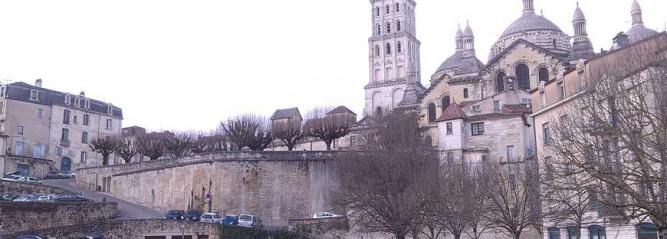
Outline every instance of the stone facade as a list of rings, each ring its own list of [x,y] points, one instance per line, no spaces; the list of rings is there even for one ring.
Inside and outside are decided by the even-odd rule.
[[[262,217],[265,224],[286,225],[288,219],[310,217],[314,212],[331,211],[327,203],[337,182],[330,160],[334,157],[334,153],[314,152],[230,152],[223,153],[195,155],[187,158],[171,160],[161,160],[106,167],[88,168],[77,170],[77,181],[81,184],[100,188],[122,199],[153,207],[164,209],[184,209],[193,208],[203,211],[210,211],[226,214],[250,213]]]
[[[117,207],[116,203],[71,203],[49,202],[0,202],[0,222],[2,233],[6,234],[24,231],[41,229],[71,225],[101,221],[106,221],[114,219],[117,213]]]
[[[50,160],[37,158],[18,156],[0,156],[0,161],[3,165],[0,168],[0,172],[10,173],[15,172],[19,172],[25,176],[30,176],[38,178],[42,178],[48,174],[50,170],[54,165],[54,162]]]
[[[20,194],[65,194],[72,193],[63,189],[44,185],[39,184],[16,182],[0,181],[0,193],[11,193],[19,195]]]

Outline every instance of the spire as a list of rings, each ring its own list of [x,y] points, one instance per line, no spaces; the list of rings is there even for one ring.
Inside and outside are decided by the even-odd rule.
[[[534,6],[533,4],[534,0],[522,0],[523,2],[523,12],[526,13],[534,13]]]
[[[463,48],[464,53],[463,57],[474,57],[475,55],[474,42],[474,36],[473,31],[468,21],[467,21],[465,29],[462,36]]]
[[[456,51],[462,51],[463,49],[463,32],[462,32],[460,24],[458,24],[458,29],[456,35]]]
[[[631,16],[632,14],[632,24],[635,25],[642,25],[643,23],[642,15],[642,11],[640,6],[637,0],[634,0],[633,4],[632,5]]]

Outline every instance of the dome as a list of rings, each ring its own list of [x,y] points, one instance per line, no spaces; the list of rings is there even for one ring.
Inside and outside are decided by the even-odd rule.
[[[514,21],[510,26],[506,28],[501,37],[501,38],[512,34],[524,32],[528,31],[547,30],[562,32],[561,29],[552,22],[542,16],[537,15],[531,12],[523,14],[520,18]]]
[[[436,71],[436,76],[439,73],[443,73],[451,74],[451,76],[455,76],[474,73],[478,73],[484,68],[484,64],[475,57],[464,57],[462,52],[456,52],[456,53],[444,61]]]
[[[463,37],[469,37],[473,36],[473,32],[469,24],[468,24],[465,29],[463,33]]]
[[[582,10],[579,7],[577,3],[577,7],[576,9],[573,17],[573,21],[584,21],[586,20]]]
[[[628,36],[629,41],[631,44],[654,35],[658,33],[654,30],[644,27],[644,25],[639,24],[637,25],[633,25],[626,33]]]

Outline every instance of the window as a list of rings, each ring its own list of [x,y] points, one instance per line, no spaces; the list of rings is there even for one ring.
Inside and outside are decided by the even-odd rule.
[[[530,80],[529,69],[527,65],[522,63],[522,64],[517,65],[515,71],[518,83],[518,88],[521,90],[530,90]]]
[[[81,143],[86,144],[88,143],[88,132],[82,132],[82,134]]]
[[[81,164],[85,164],[87,160],[87,153],[84,151],[83,150],[80,154],[80,160]]]
[[[463,97],[467,99],[468,97],[469,99],[469,90],[466,88],[464,88],[463,91]]]
[[[386,5],[385,9],[386,7],[386,14],[390,14],[390,6],[388,5]]]
[[[78,118],[75,114],[73,117],[73,124],[77,124],[78,122]]]
[[[571,226],[569,227],[567,227],[567,229],[568,239],[576,239],[578,237],[579,233],[579,229],[577,227]]]
[[[380,9],[381,8],[377,7],[375,9],[375,14],[376,16],[380,16]]]
[[[548,229],[548,238],[551,239],[560,239],[560,229],[555,227],[551,227],[549,228]]]
[[[400,4],[399,3],[395,3],[395,10],[397,13],[400,12]]]
[[[481,110],[481,109],[480,105],[473,105],[472,107],[472,111],[475,112],[480,112]]]
[[[589,239],[606,239],[606,231],[604,227],[597,225],[592,225],[588,227],[589,235]]]
[[[445,95],[445,97],[444,95],[441,101],[443,102],[441,102],[442,104],[442,108],[443,112],[448,108],[451,103],[450,101],[450,97],[449,95]]]
[[[505,78],[506,76],[504,72],[499,72],[496,78],[496,88],[497,92],[503,92],[505,89]]]
[[[400,41],[398,41],[397,44],[397,53],[401,53],[402,51],[402,46]]]
[[[381,26],[379,23],[376,27],[376,35],[381,35],[382,31]]]
[[[549,145],[550,143],[551,138],[550,135],[549,122],[542,124],[543,136],[543,144],[545,145]]]
[[[545,91],[540,91],[540,95],[539,93],[540,99],[540,108],[545,108],[546,106],[546,96]]]
[[[44,158],[44,149],[45,149],[44,145],[39,144],[35,144],[33,148],[33,157],[36,158]]]
[[[24,135],[24,126],[20,126],[22,125],[18,126],[17,127],[17,134],[20,135]]]
[[[374,48],[374,56],[376,57],[380,56],[380,49],[378,45],[375,45]]]
[[[391,33],[391,23],[386,23],[386,29],[387,33]]]
[[[6,97],[6,90],[7,88],[5,86],[1,86],[0,89],[0,97],[4,97],[2,98]]]
[[[544,82],[548,82],[549,80],[549,73],[547,68],[545,67],[540,67],[538,71],[538,75],[539,81]]]
[[[501,110],[500,101],[496,100],[492,103],[494,103],[494,112],[500,112]]]
[[[107,112],[109,115],[113,115],[114,111],[113,106],[109,105],[107,107]]]
[[[65,96],[65,102],[63,102],[67,105],[70,105],[71,103],[71,95],[67,94]]]
[[[400,20],[398,21],[397,22],[397,27],[396,31],[399,32],[401,31],[401,24]]]
[[[77,107],[81,106],[80,105],[80,98],[79,97],[75,97],[74,105]]]
[[[56,155],[58,156],[62,156],[62,148],[58,146],[56,146]]]
[[[514,145],[509,145],[506,147],[507,151],[507,158],[508,162],[515,162],[516,160],[516,154]]]
[[[42,108],[38,108],[37,111],[36,115],[38,119],[42,119],[43,117],[43,110]]]
[[[89,124],[89,116],[88,114],[84,114],[83,117],[83,124],[84,126],[88,126]]]
[[[435,103],[430,103],[428,106],[428,122],[435,122],[436,118],[436,107]]]
[[[637,233],[637,239],[658,239],[656,225],[652,223],[641,223],[636,225]]]
[[[471,126],[471,132],[472,136],[476,136],[483,135],[484,133],[484,123],[482,122],[478,123],[472,123]]]
[[[446,134],[448,135],[452,135],[453,133],[453,127],[452,122],[447,122],[446,125]]]
[[[553,48],[557,48],[557,40],[555,39],[551,40],[553,41]]]
[[[65,109],[63,115],[63,124],[70,124],[70,114],[71,114],[70,110]]]
[[[449,166],[453,165],[454,157],[454,153],[452,152],[447,152],[446,157],[447,165]]]
[[[17,141],[15,144],[15,155],[24,155],[25,149],[25,143],[21,141]]]
[[[559,100],[564,100],[565,96],[565,91],[563,82],[559,82],[557,85],[558,92],[559,98]]]
[[[63,128],[62,131],[61,138],[61,142],[69,142],[69,129],[65,128]]]
[[[386,55],[390,55],[391,53],[391,47],[390,43],[386,43],[385,48],[385,53]]]
[[[113,129],[112,124],[112,119],[107,119],[106,122],[106,128],[107,130],[111,130]]]
[[[38,101],[39,99],[39,91],[35,90],[31,90],[30,93],[30,97],[29,99],[33,101]]]

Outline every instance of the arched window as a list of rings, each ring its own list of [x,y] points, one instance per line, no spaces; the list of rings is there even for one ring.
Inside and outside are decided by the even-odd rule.
[[[463,97],[467,99],[468,97],[469,99],[469,90],[466,88],[464,88],[463,91]]]
[[[428,122],[435,122],[436,118],[436,107],[435,103],[430,103],[428,106]]]
[[[400,12],[400,4],[399,3],[395,3],[395,10],[396,12]]]
[[[539,81],[548,82],[549,80],[549,72],[547,68],[545,67],[540,67],[538,71],[538,75]]]
[[[390,43],[386,43],[385,49],[385,53],[386,55],[390,55],[391,53],[391,47]]]
[[[401,31],[401,23],[399,19],[397,22],[397,27],[396,31],[399,32]]]
[[[604,227],[597,225],[592,225],[588,227],[589,235],[589,239],[606,239],[606,232],[605,227]]]
[[[382,117],[382,109],[379,105],[377,108],[376,106],[375,112],[375,116],[380,117]]]
[[[636,225],[637,235],[637,239],[658,239],[656,225],[652,223],[641,223]]]
[[[402,45],[400,41],[398,41],[397,44],[397,53],[401,53],[402,51]]]
[[[518,86],[519,90],[530,90],[530,82],[529,69],[527,65],[522,63],[518,65],[517,66],[515,70],[515,71],[518,83]]]
[[[386,25],[387,33],[391,33],[391,23],[386,23]]]
[[[380,49],[378,45],[375,45],[374,48],[374,56],[376,57],[380,56]]]
[[[441,104],[442,102],[442,110],[444,111],[449,107],[450,103],[450,96],[448,95],[444,95],[446,96],[443,96],[442,100]]]
[[[496,81],[496,88],[497,92],[503,92],[505,89],[505,80],[506,76],[504,72],[500,72],[497,74]]]

